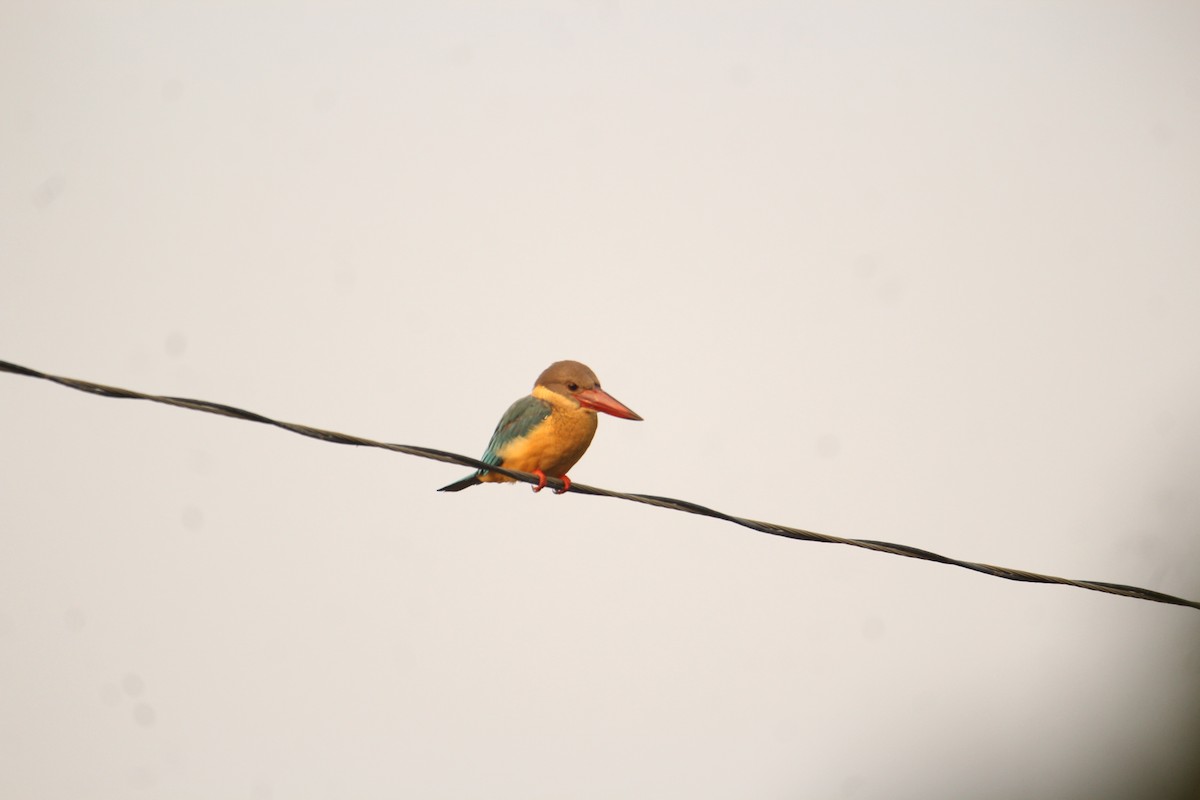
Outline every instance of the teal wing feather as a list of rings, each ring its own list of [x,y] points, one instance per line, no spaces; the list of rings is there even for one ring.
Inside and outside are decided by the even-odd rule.
[[[497,466],[502,466],[502,459],[498,454],[514,439],[527,435],[553,412],[551,404],[532,395],[519,399],[506,411],[496,428],[481,461]],[[478,484],[484,471],[480,470],[439,490],[453,492]]]
[[[527,435],[552,413],[553,408],[549,402],[530,395],[517,400],[502,417],[481,460],[499,466],[503,465],[499,453],[513,440]]]

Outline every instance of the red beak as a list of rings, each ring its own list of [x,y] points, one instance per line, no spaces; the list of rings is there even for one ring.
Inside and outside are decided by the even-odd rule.
[[[641,417],[607,393],[597,387],[596,389],[586,389],[576,392],[574,396],[583,407],[602,412],[621,418],[640,421]]]

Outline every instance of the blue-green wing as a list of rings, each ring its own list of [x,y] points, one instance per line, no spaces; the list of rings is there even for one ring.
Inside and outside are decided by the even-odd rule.
[[[514,439],[525,436],[552,413],[552,406],[548,402],[533,396],[526,396],[516,401],[503,416],[493,434],[482,460],[490,464],[501,466],[500,451]]]
[[[498,454],[512,440],[526,435],[551,414],[552,406],[547,402],[532,396],[527,396],[515,402],[503,416],[493,434],[486,451],[481,460],[496,466],[502,466],[502,460]],[[480,478],[486,470],[479,470],[466,477],[439,489],[444,492],[456,492],[480,483]]]

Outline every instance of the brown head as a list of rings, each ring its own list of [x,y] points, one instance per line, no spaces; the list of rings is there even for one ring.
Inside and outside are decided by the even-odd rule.
[[[606,413],[621,418],[633,420],[642,420],[640,416],[601,389],[600,383],[594,372],[581,362],[567,360],[553,363],[539,376],[535,384],[535,388],[539,386],[573,400],[583,408]]]

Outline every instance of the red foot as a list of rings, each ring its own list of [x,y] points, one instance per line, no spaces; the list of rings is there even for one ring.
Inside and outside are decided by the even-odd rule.
[[[539,469],[534,469],[533,474],[537,476],[539,480],[538,484],[531,489],[536,493],[540,491],[547,486],[547,477],[543,471]],[[560,476],[560,480],[564,483],[564,489],[554,489],[555,494],[561,494],[567,491],[571,485],[571,480],[565,475]]]

